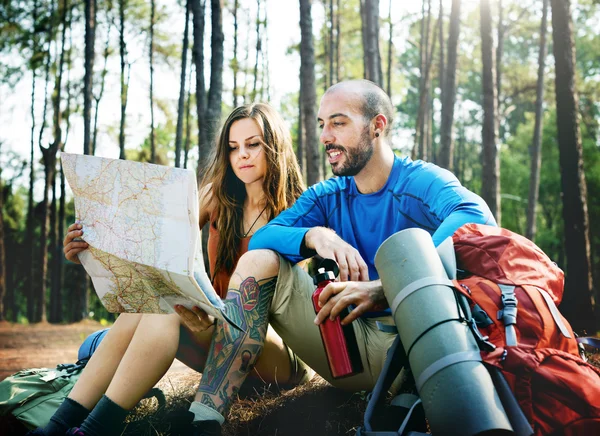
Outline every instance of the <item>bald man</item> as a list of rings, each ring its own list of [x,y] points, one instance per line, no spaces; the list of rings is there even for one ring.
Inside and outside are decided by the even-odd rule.
[[[320,140],[324,146],[333,172],[336,177],[312,186],[287,210],[257,232],[250,242],[250,251],[242,256],[229,284],[229,314],[247,327],[243,334],[224,324],[218,324],[201,385],[190,410],[194,413],[196,434],[219,434],[219,426],[231,400],[260,353],[268,321],[298,356],[334,386],[353,391],[372,389],[383,366],[387,350],[393,343],[395,335],[379,329],[377,321],[389,325],[393,323],[374,262],[375,253],[383,241],[398,231],[417,227],[429,231],[436,246],[465,223],[496,224],[492,214],[482,199],[462,186],[453,174],[432,164],[396,156],[391,147],[391,131],[394,110],[390,99],[381,88],[366,80],[340,82],[328,89],[321,101],[318,118],[321,131]],[[331,375],[318,327],[327,317],[336,318],[346,307],[351,309],[342,324],[352,324],[357,339],[364,372],[350,377],[335,380]],[[326,286],[320,297],[321,309],[316,318],[311,298],[315,288],[311,277],[295,263],[315,254],[336,260],[340,268],[339,281]]]

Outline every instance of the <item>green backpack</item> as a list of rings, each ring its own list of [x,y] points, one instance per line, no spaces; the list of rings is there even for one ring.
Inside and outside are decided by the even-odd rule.
[[[0,423],[2,418],[12,416],[30,430],[46,424],[68,395],[78,379],[85,365],[78,362],[78,364],[62,364],[53,369],[44,368],[28,369],[20,371],[0,382]]]

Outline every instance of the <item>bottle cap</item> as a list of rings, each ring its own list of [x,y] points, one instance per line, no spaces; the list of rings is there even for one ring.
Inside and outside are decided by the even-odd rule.
[[[330,259],[323,259],[320,263],[317,269],[317,273],[313,279],[315,285],[327,280],[334,281],[336,276],[339,274],[339,268],[337,264],[334,260]]]

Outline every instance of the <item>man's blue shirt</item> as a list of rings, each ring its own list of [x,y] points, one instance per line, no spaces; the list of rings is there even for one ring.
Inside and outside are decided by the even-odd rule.
[[[270,249],[278,252],[294,264],[303,258],[300,253],[301,243],[307,231],[314,227],[320,226],[332,229],[345,241],[358,250],[368,266],[370,281],[380,278],[374,266],[375,253],[384,240],[396,232],[409,228],[422,228],[431,234],[435,245],[439,244],[463,224],[474,223],[497,225],[487,205],[479,196],[464,188],[452,173],[434,165],[420,161],[412,161],[409,157],[402,158],[396,157],[387,183],[376,193],[362,194],[358,191],[353,177],[339,177],[328,179],[309,188],[292,206],[259,230],[251,239],[249,249]]]

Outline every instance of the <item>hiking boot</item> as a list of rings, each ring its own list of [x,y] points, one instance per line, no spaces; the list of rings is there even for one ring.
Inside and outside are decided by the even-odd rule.
[[[194,421],[192,424],[192,431],[191,436],[221,436],[221,426],[219,422],[214,420],[209,420],[207,421]]]
[[[70,429],[65,433],[65,436],[85,436],[85,434],[79,427],[75,427]]]

